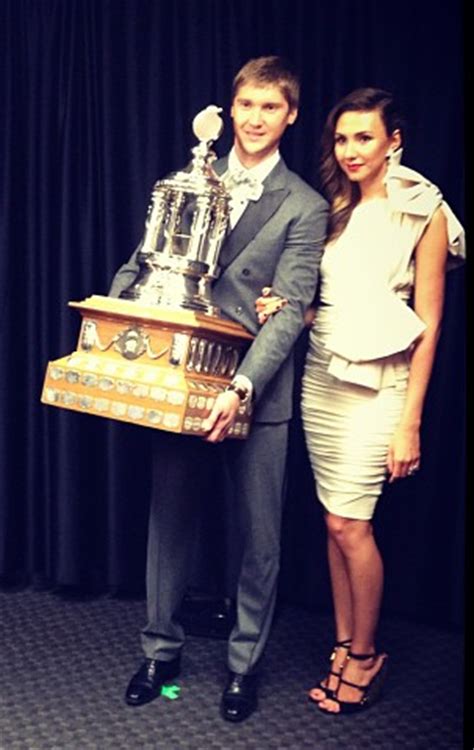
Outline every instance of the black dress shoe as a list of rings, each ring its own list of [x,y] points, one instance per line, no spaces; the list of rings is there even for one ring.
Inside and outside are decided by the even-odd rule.
[[[180,655],[169,661],[161,661],[147,658],[142,664],[139,670],[132,678],[127,688],[125,698],[126,703],[130,705],[137,706],[145,704],[153,700],[160,695],[163,684],[179,675],[180,669]]]
[[[243,675],[231,672],[229,675],[229,681],[222,695],[221,708],[221,714],[225,720],[233,722],[241,722],[250,716],[256,709],[258,704],[257,695],[257,675]]]

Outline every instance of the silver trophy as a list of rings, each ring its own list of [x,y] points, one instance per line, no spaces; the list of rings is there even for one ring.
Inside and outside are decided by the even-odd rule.
[[[219,113],[222,109],[214,105],[210,105],[195,117],[192,124],[194,133],[200,142],[192,151],[193,157],[189,170],[177,172],[154,184],[146,221],[144,238],[136,258],[140,269],[135,281],[121,293],[120,297],[143,304],[175,309],[186,309],[217,315],[220,311],[211,303],[210,288],[216,273],[218,255],[227,230],[229,217],[229,196],[223,184],[210,165],[216,156],[209,146],[221,135],[223,123]]]
[[[229,195],[210,164],[216,158],[209,145],[221,134],[223,126],[218,107],[210,105],[193,119],[193,131],[200,142],[194,149],[189,171],[177,172],[155,184],[147,217],[144,237],[137,254],[139,271],[135,279],[119,298],[95,295],[69,305],[79,310],[83,320],[77,346],[73,353],[48,363],[42,396],[45,404],[162,430],[190,435],[205,435],[202,426],[219,394],[227,388],[253,337],[241,324],[223,317],[211,302],[211,283],[216,276],[218,255],[227,230],[229,217]],[[228,437],[245,439],[249,433],[253,405],[249,401],[241,405]]]

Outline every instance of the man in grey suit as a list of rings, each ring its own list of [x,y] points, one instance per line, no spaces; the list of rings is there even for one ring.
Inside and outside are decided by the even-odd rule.
[[[127,687],[126,703],[138,706],[159,696],[163,683],[179,675],[184,633],[176,615],[189,581],[191,552],[200,508],[205,504],[196,487],[200,473],[217,465],[224,468],[228,481],[226,488],[239,521],[240,566],[236,596],[236,623],[229,637],[228,652],[229,677],[221,701],[221,714],[228,721],[243,721],[256,709],[258,670],[269,633],[275,604],[280,551],[280,537],[289,421],[292,415],[293,347],[304,325],[304,315],[314,296],[327,224],[327,205],[322,197],[286,167],[279,153],[279,143],[287,127],[295,122],[298,113],[299,85],[297,77],[278,56],[252,59],[237,73],[233,84],[231,113],[235,140],[229,155],[213,164],[231,192],[231,229],[218,258],[221,272],[213,287],[213,301],[225,316],[244,325],[255,337],[228,389],[218,397],[207,422],[207,439],[156,432],[153,487],[148,540],[147,577],[148,622],[142,632],[142,643],[146,659]],[[254,400],[254,416],[248,440],[224,440],[243,399]],[[289,302],[260,328],[254,304],[266,285]],[[135,254],[115,275],[110,292],[115,297],[130,284],[138,271]],[[242,175],[250,184],[241,183]]]

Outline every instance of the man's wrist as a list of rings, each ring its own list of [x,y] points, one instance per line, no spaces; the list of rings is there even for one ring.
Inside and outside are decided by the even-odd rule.
[[[241,402],[241,403],[245,403],[251,398],[253,389],[251,381],[247,377],[243,376],[235,376],[232,381],[225,390],[235,392],[238,396]]]

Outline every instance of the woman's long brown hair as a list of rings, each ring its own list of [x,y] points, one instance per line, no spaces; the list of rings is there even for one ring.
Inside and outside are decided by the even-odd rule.
[[[333,107],[327,118],[321,142],[322,150],[320,169],[322,189],[331,205],[328,235],[328,240],[334,239],[340,235],[346,226],[354,208],[360,200],[360,189],[357,183],[351,182],[339,167],[334,154],[334,136],[337,123],[343,113],[349,111],[361,111],[365,112],[375,110],[379,112],[387,132],[390,136],[397,128],[403,133],[404,125],[402,117],[397,108],[392,94],[381,89],[371,88],[359,88],[348,94]]]

